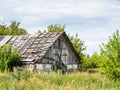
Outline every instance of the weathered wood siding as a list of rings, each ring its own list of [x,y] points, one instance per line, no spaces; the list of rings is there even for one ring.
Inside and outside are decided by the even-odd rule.
[[[49,48],[48,52],[47,52],[42,60],[42,61],[45,65],[45,62],[47,64],[51,64],[51,66],[54,62],[55,61],[59,61],[59,58],[60,57],[62,61],[67,67],[69,69],[73,69],[71,68],[76,69],[77,69],[77,61],[76,63],[77,60],[74,54],[71,50],[69,46],[68,44],[67,46],[67,41],[66,43],[63,37],[59,39]],[[58,54],[59,56],[58,58]]]
[[[4,46],[2,45],[9,43],[12,45],[12,49],[17,48],[20,54],[23,67],[27,68],[31,71],[37,70],[40,71],[47,71],[55,70],[54,67],[54,66],[60,69],[65,70],[67,69],[65,68],[71,69],[69,68],[74,68],[76,69],[78,64],[81,63],[76,59],[80,59],[79,55],[76,52],[70,41],[67,36],[65,32],[47,32],[49,33],[44,33],[32,35],[28,35],[12,36],[0,36],[0,46]]]

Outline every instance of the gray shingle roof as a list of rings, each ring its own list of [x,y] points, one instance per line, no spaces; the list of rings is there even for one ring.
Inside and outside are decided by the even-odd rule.
[[[0,46],[1,46],[6,43],[10,43],[12,44],[12,48],[17,48],[19,50],[22,60],[22,61],[29,62],[34,62],[34,61],[42,59],[44,55],[45,55],[48,50],[50,46],[52,46],[55,41],[62,35],[63,35],[70,46],[72,51],[73,51],[78,58],[79,61],[80,58],[73,47],[72,44],[65,33],[66,32],[49,32],[47,33],[38,34],[32,35],[28,35],[12,36],[14,37],[10,36],[0,36]]]
[[[16,37],[16,39],[12,41],[12,38],[10,42],[12,43],[12,47],[14,48],[18,48],[19,51],[21,55],[22,60],[25,61],[32,61],[36,59],[41,59],[45,54],[49,48],[57,39],[57,38],[63,34],[63,32],[48,32],[50,33],[45,33],[33,35],[23,35]]]

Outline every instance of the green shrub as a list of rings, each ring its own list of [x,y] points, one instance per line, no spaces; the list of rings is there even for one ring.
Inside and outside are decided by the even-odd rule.
[[[105,61],[102,63],[102,73],[108,77],[110,79],[112,79],[116,81],[116,80],[120,80],[120,40],[119,31],[116,31],[113,35],[113,36],[109,38],[109,40],[106,44],[102,44],[100,48],[101,52],[102,59]]]
[[[17,49],[12,50],[11,45],[10,44],[6,44],[2,47],[0,47],[0,70],[1,72],[5,72],[12,71],[14,66],[16,66],[20,65],[20,57],[18,52]]]
[[[80,61],[82,61],[81,66],[82,69],[95,68],[97,68],[101,66],[101,61],[102,63],[101,58],[101,56],[96,52],[94,53],[90,56],[84,56],[83,60]]]

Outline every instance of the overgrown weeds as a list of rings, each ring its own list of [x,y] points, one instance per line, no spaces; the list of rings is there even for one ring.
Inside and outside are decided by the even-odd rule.
[[[56,72],[42,73],[38,73],[40,74],[33,72],[35,73],[27,72],[29,71],[19,69],[15,69],[13,73],[9,73],[5,74],[6,73],[0,73],[0,90],[64,90],[62,89],[67,90],[102,90],[100,89],[107,90],[120,90],[120,83],[118,82],[111,81],[105,77],[100,75],[99,72],[94,73],[84,72],[79,72],[77,71],[69,73],[62,74],[62,72],[60,71]]]

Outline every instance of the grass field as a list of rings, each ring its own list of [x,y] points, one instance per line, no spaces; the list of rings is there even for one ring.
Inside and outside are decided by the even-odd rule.
[[[10,73],[4,74],[6,73],[0,73],[0,90],[120,90],[120,82],[116,82],[108,80],[107,78],[103,76],[98,72],[91,73],[87,72],[75,72],[63,74],[60,72],[54,73],[56,72],[44,73],[39,73],[41,74],[35,73],[31,73],[27,71],[20,71],[16,70],[14,73]]]

